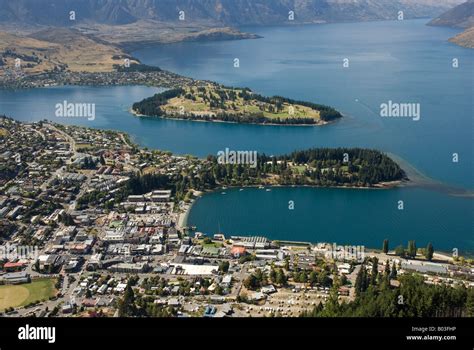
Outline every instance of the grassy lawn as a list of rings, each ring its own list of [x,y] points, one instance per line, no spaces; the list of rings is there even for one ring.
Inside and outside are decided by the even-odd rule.
[[[9,135],[9,133],[6,129],[2,128],[0,128],[0,136],[4,136],[5,137]]]
[[[55,286],[56,279],[50,278],[41,279],[35,280],[30,283],[18,285],[4,285],[0,286],[0,310],[3,310],[9,307],[16,307],[23,306],[32,302],[45,299],[55,295],[56,291]]]
[[[303,165],[299,166],[295,166],[291,168],[295,171],[295,172],[299,174],[303,174],[306,169],[307,168]]]
[[[89,149],[94,148],[92,147],[94,146],[89,143],[77,143],[76,146],[77,149]]]

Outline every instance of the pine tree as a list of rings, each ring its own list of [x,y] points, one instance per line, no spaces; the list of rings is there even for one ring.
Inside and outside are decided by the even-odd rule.
[[[417,249],[416,248],[416,244],[414,240],[412,240],[408,242],[408,246],[407,253],[409,257],[414,258],[416,257],[416,253]]]
[[[390,265],[388,259],[385,264],[385,267],[384,272],[385,276],[389,276],[390,274]]]
[[[119,315],[119,317],[127,317],[134,316],[136,311],[135,304],[135,297],[130,281],[127,284],[124,295],[122,299],[119,303],[118,311]]]
[[[372,285],[376,285],[378,272],[378,258],[374,257],[373,259],[372,266],[371,277],[370,282]]]
[[[434,251],[433,247],[431,242],[429,242],[425,251],[425,256],[428,261],[431,261],[433,257]]]
[[[367,290],[368,284],[368,278],[365,266],[365,264],[362,264],[360,269],[357,275],[355,283],[355,289],[356,295],[359,295]]]
[[[383,253],[386,254],[388,253],[389,249],[389,241],[390,240],[386,239],[383,242]]]

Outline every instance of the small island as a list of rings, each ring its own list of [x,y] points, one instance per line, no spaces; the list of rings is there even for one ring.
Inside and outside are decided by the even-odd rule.
[[[167,118],[203,121],[227,122],[253,124],[304,125],[323,125],[342,117],[340,113],[331,107],[304,101],[298,101],[279,96],[266,97],[253,92],[247,88],[239,88],[229,87],[209,82],[194,82],[194,84],[168,90],[133,104],[132,113],[141,116],[151,116]]]

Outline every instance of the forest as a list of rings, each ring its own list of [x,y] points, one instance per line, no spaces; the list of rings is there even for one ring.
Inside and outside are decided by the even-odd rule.
[[[399,287],[393,287],[390,283],[391,276],[386,273],[380,273],[374,277],[372,273],[359,273],[356,283],[356,296],[354,301],[340,303],[337,299],[337,294],[333,290],[329,299],[324,305],[320,304],[312,310],[302,313],[302,317],[474,317],[474,289],[461,286],[431,285],[425,283],[422,276],[409,274],[398,277]],[[360,271],[366,270],[363,265]]]

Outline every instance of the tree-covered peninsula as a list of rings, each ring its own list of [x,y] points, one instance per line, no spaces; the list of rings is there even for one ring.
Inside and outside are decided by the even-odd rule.
[[[185,199],[191,190],[208,191],[225,186],[284,186],[355,187],[366,187],[381,188],[395,185],[406,178],[404,171],[390,158],[384,154],[375,150],[355,148],[318,148],[301,151],[296,151],[287,155],[276,156],[258,155],[255,167],[248,164],[224,164],[218,161],[218,157],[211,155],[204,159],[195,159],[196,163],[192,168],[169,174],[164,174],[156,172],[138,173],[134,174],[127,183],[117,194],[115,198],[116,204],[130,194],[143,194],[158,188],[164,188],[172,190],[175,201]],[[79,206],[86,206],[99,201],[106,196],[107,192],[93,191],[78,199]],[[153,163],[153,159],[148,156],[139,160]]]
[[[206,82],[195,82],[195,84],[162,92],[138,102],[134,103],[132,109],[134,113],[144,116],[155,116],[169,118],[206,121],[218,121],[240,123],[297,125],[322,125],[342,117],[340,113],[331,107],[304,101],[298,101],[279,96],[267,97],[257,94],[246,88],[225,87],[214,83]]]

